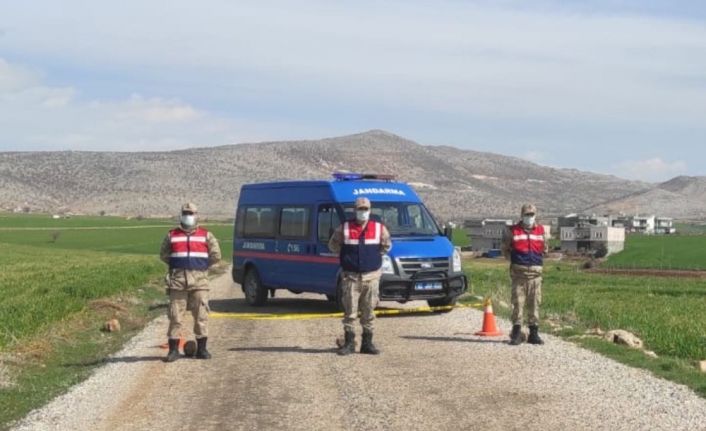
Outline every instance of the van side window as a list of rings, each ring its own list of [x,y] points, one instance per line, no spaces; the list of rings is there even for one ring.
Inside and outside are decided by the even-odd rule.
[[[320,205],[318,211],[318,239],[320,243],[328,243],[328,242],[334,231],[341,223],[337,212],[332,204],[326,204],[324,205]]]
[[[275,208],[270,206],[264,207],[247,207],[244,212],[243,223],[243,237],[258,237],[271,238],[275,236]]]
[[[308,238],[309,236],[310,209],[306,207],[283,207],[281,210],[279,234],[283,237],[290,238]]]
[[[238,208],[236,216],[235,225],[235,230],[236,236],[241,237],[243,236],[243,229],[245,213],[245,208]]]

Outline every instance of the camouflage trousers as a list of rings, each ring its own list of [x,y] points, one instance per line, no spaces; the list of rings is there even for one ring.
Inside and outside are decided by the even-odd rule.
[[[169,289],[170,301],[168,311],[169,324],[168,333],[168,338],[177,339],[185,335],[182,333],[184,312],[190,310],[194,321],[194,326],[193,331],[197,339],[208,336],[207,326],[209,310],[208,301],[208,290],[179,290]]]
[[[374,310],[378,303],[379,299],[379,278],[375,278],[371,280],[364,280],[359,277],[347,276],[343,280],[343,293],[342,300],[344,311],[343,325],[345,331],[354,331],[354,326],[360,311],[360,321],[361,325],[365,331],[373,332],[375,317]]]
[[[526,305],[527,308],[527,320],[529,325],[537,325],[539,321],[539,308],[542,298],[542,276],[528,277],[512,274],[512,283],[511,300],[513,309],[511,318],[513,325],[521,325],[523,320],[523,312]]]

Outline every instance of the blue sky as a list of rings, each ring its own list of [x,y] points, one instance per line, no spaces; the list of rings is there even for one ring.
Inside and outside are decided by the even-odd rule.
[[[341,135],[382,128],[427,145],[440,144],[516,156],[547,165],[587,170],[649,181],[662,181],[677,175],[706,175],[706,2],[630,1],[316,1],[304,2],[171,1],[127,2],[3,2],[0,26],[0,151],[41,150],[147,151],[287,139],[307,139]]]

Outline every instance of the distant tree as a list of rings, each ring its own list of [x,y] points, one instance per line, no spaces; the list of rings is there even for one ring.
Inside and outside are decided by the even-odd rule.
[[[101,210],[99,213],[100,216],[105,216],[106,212],[105,210]]]
[[[52,243],[56,243],[59,238],[61,234],[61,231],[53,231],[51,234],[51,238],[50,242]]]
[[[22,209],[23,212],[26,213],[30,213],[31,209],[29,206],[23,206]]]

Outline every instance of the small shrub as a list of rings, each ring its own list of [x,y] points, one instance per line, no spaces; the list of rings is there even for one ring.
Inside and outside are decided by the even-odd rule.
[[[606,257],[608,253],[608,249],[606,245],[602,243],[596,247],[594,254],[594,258],[602,258]]]

